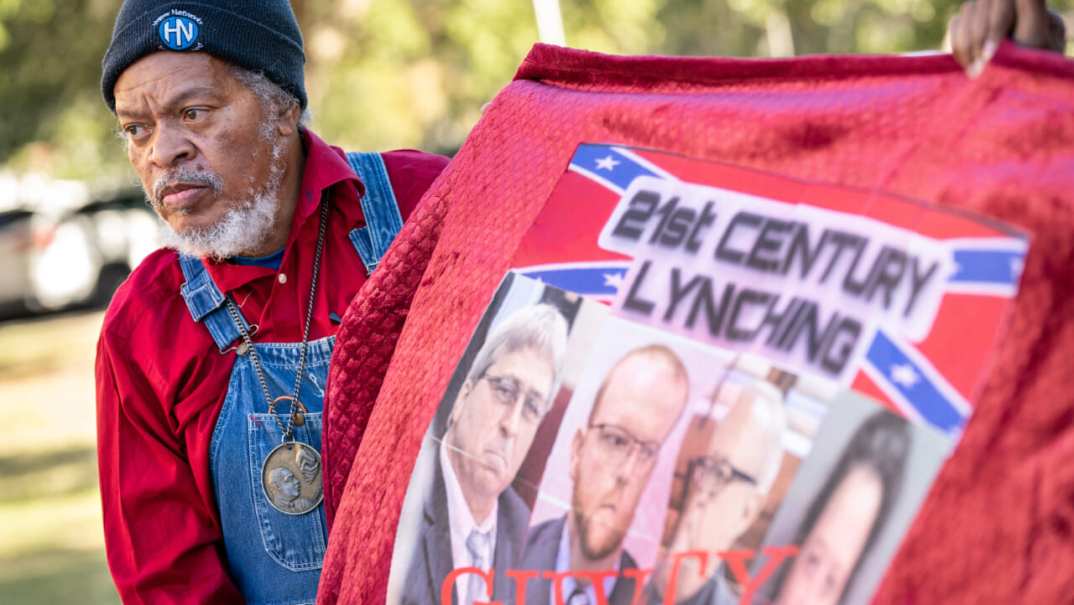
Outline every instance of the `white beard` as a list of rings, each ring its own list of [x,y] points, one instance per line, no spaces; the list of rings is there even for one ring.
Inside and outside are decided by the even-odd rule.
[[[183,254],[199,257],[207,257],[217,260],[223,260],[258,248],[264,241],[275,225],[277,205],[275,191],[265,188],[246,202],[227,211],[217,224],[204,228],[186,230],[180,234],[163,220],[162,233],[163,244]]]
[[[281,136],[272,141],[271,152],[272,162],[267,180],[259,190],[255,190],[252,183],[246,199],[228,210],[216,224],[202,228],[193,228],[178,232],[162,220],[162,238],[164,246],[192,256],[223,260],[258,249],[267,240],[276,224],[278,207],[277,200],[282,181],[284,166],[282,160],[284,141]],[[218,175],[209,175],[217,183],[221,183]],[[273,132],[269,129],[263,135]],[[228,203],[225,199],[218,203]]]

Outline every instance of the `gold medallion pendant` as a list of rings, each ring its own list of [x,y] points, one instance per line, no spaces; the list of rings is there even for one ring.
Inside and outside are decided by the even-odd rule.
[[[280,444],[271,451],[265,459],[262,466],[262,487],[268,501],[279,512],[290,515],[303,515],[315,509],[323,499],[321,457],[314,447],[300,442],[290,441]]]
[[[262,464],[261,475],[263,492],[271,506],[283,514],[302,515],[314,510],[323,500],[322,467],[320,454],[314,447],[294,440],[294,428],[304,426],[307,409],[298,399],[306,369],[309,337],[317,288],[319,269],[325,239],[329,213],[329,206],[322,197],[320,204],[319,230],[299,357],[292,394],[273,398],[255,345],[232,297],[226,297],[226,308],[243,341],[243,350],[236,353],[250,356],[268,411],[281,431],[281,443],[266,456]],[[290,406],[286,424],[281,419],[275,408],[280,402],[288,402]]]

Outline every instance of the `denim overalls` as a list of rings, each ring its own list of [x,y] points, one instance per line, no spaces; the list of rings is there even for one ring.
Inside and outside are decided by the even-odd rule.
[[[281,430],[268,411],[251,357],[240,339],[241,334],[227,310],[226,299],[198,258],[182,255],[179,260],[185,281],[180,290],[194,320],[207,328],[222,354],[227,354],[238,340],[227,392],[211,438],[210,464],[229,572],[250,605],[285,605],[314,602],[326,544],[326,524],[323,504],[303,515],[285,515],[270,505],[262,489],[261,466],[268,453],[281,442]],[[349,232],[350,239],[370,274],[402,226],[402,220],[382,158],[377,153],[349,153],[347,159],[367,189],[361,201],[366,226]],[[321,450],[324,388],[335,337],[331,336],[308,342],[307,365],[299,399],[307,408],[302,426],[294,426],[294,439]],[[300,355],[300,343],[254,343],[272,395],[291,395]],[[286,405],[276,411],[285,426],[290,411]],[[240,312],[239,321],[246,323]]]

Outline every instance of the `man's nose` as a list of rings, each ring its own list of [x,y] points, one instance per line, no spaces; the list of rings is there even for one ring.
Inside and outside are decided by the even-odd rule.
[[[180,129],[161,124],[157,128],[150,154],[150,161],[159,168],[171,168],[194,158],[195,148],[184,132]]]
[[[613,488],[616,498],[620,497],[626,487],[632,482],[639,471],[634,467],[632,458],[629,457],[621,463],[614,466],[608,472],[610,478],[614,481]]]
[[[516,402],[505,412],[501,418],[500,426],[505,436],[513,438],[517,435],[522,419],[522,414],[524,403],[516,400]]]
[[[633,443],[623,460],[616,468],[617,477],[624,481],[638,473],[644,468],[644,457],[641,445],[637,443]]]

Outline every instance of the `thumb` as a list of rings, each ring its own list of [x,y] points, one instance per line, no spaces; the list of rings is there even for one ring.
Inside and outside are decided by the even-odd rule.
[[[1047,9],[1045,0],[1016,0],[1016,16],[1013,37],[1016,42],[1025,46],[1038,47],[1047,46],[1050,29],[1050,16]]]

